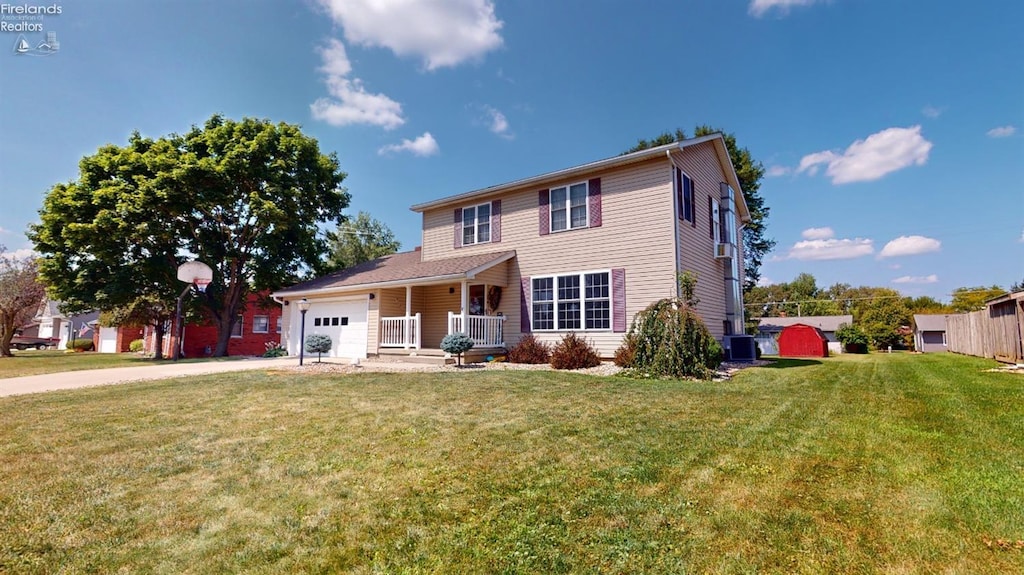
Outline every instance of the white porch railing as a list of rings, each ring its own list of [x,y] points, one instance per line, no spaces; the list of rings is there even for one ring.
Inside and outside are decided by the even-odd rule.
[[[388,347],[410,349],[420,349],[421,335],[421,314],[417,313],[412,316],[393,317],[381,318],[380,322],[380,347]]]
[[[462,324],[462,315],[452,312],[448,312],[448,333],[466,333],[473,341],[475,346],[488,347],[503,347],[503,323],[506,318],[502,316],[494,316],[472,315],[466,316],[468,326],[464,328]]]

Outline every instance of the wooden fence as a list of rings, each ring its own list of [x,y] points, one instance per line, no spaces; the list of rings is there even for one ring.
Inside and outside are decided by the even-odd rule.
[[[993,358],[999,361],[1011,363],[1024,363],[1024,347],[1022,347],[1022,334],[1024,334],[1024,297],[1016,298],[1012,296],[998,302],[990,303],[987,309],[966,314],[950,315],[946,319],[947,342],[949,351],[981,357]]]

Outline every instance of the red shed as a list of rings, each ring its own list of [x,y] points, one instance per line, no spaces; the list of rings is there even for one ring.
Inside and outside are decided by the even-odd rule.
[[[784,357],[828,357],[828,343],[827,339],[818,328],[804,324],[797,323],[784,328],[780,334],[778,340],[779,356]]]

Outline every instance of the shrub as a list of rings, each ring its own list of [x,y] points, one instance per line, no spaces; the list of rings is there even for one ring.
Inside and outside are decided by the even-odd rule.
[[[81,339],[75,339],[71,341],[70,348],[76,351],[94,351],[94,343],[92,339],[83,338]]]
[[[287,350],[282,347],[279,342],[272,342],[265,342],[265,351],[262,357],[269,358],[282,357],[288,355]]]
[[[836,338],[842,343],[845,350],[850,353],[867,353],[869,339],[866,333],[858,326],[842,323],[836,331]]]
[[[666,298],[653,303],[635,317],[627,336],[635,345],[632,367],[650,377],[669,377],[676,378],[693,377],[710,380],[724,355],[722,349],[693,308],[699,302],[695,296],[696,277],[688,272],[679,276],[680,289],[683,295],[677,298]]]
[[[636,346],[635,339],[627,335],[622,344],[615,352],[614,361],[615,365],[624,368],[632,368],[635,360]]]
[[[514,346],[508,350],[507,357],[508,361],[513,363],[532,364],[546,364],[550,361],[551,351],[549,345],[539,340],[532,334],[527,334]]]
[[[330,351],[333,343],[329,336],[322,334],[311,334],[305,338],[305,350],[310,353],[318,353],[318,364],[321,359],[321,354]]]
[[[556,369],[579,369],[593,367],[600,365],[600,357],[587,341],[574,333],[570,332],[564,336],[551,352],[550,365]]]
[[[721,364],[724,358],[724,350],[717,340],[712,339],[712,340],[708,345],[707,355],[705,359],[705,366],[711,370],[716,370]],[[756,356],[760,357],[756,350]]]
[[[140,353],[140,352],[144,351],[144,339],[137,339],[130,342],[129,347],[129,351],[136,353]]]
[[[470,350],[474,345],[472,340],[466,333],[453,333],[445,336],[440,343],[440,348],[447,353],[458,355],[458,365],[461,366],[461,355],[465,352]]]

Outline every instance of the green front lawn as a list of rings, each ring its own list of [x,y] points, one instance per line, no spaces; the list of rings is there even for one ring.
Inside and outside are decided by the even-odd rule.
[[[1015,573],[1024,569],[1024,471],[1024,377],[983,371],[993,363],[951,355],[879,354],[817,361],[783,360],[774,367],[747,369],[729,383],[649,382],[561,373],[466,370],[462,373],[417,374],[299,375],[292,372],[247,372],[0,399],[0,573],[119,572],[596,573],[813,573],[888,572]]]
[[[135,353],[103,353],[93,352],[67,353],[63,351],[50,350],[46,351],[29,350],[21,351],[13,350],[13,357],[0,357],[0,379],[6,378],[62,372],[109,368],[154,365],[160,362],[151,358],[147,358]],[[180,360],[184,362],[220,361],[238,358],[193,358]]]

